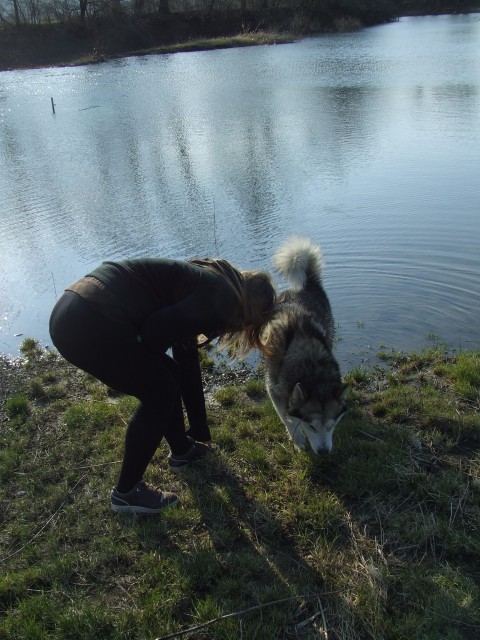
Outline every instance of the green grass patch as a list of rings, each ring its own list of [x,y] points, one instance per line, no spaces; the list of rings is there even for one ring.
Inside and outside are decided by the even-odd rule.
[[[59,359],[32,346],[16,391],[4,400],[0,415],[0,637],[7,639],[154,639],[200,626],[183,637],[214,640],[237,638],[281,638],[353,640],[376,639],[471,640],[480,634],[480,520],[479,353],[448,354],[442,347],[415,354],[384,353],[385,368],[355,369],[346,377],[350,387],[350,410],[335,432],[333,453],[323,457],[295,450],[266,395],[264,382],[257,376],[216,390],[209,401],[208,414],[217,451],[209,459],[179,478],[169,473],[166,463],[167,447],[162,444],[148,470],[147,480],[180,493],[181,505],[155,518],[113,516],[108,496],[118,474],[126,425],[138,401],[114,393]],[[211,376],[216,367],[207,359],[205,369]]]
[[[227,386],[215,392],[214,397],[217,402],[223,407],[232,407],[236,404],[238,399],[239,393],[237,388],[233,386]]]
[[[23,395],[15,395],[9,398],[5,402],[5,409],[7,413],[10,418],[16,418],[20,419],[25,418],[28,414],[29,409],[28,404],[28,398]]]
[[[470,401],[479,403],[480,397],[480,353],[461,353],[455,361],[436,366],[436,374],[443,375],[452,382],[455,390],[460,396]]]

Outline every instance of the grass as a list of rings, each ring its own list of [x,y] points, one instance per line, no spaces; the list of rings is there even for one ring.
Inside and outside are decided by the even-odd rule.
[[[178,479],[167,472],[165,446],[158,451],[146,479],[180,493],[181,505],[156,518],[119,517],[111,514],[108,494],[118,472],[125,427],[136,401],[117,395],[56,357],[30,346],[21,385],[3,403],[0,428],[0,637],[7,639],[156,639],[205,625],[180,637],[194,639],[303,639],[353,640],[376,639],[473,640],[480,637],[480,353],[449,354],[440,346],[418,353],[384,355],[385,367],[353,370],[346,378],[351,386],[350,410],[334,435],[334,452],[324,457],[295,452],[267,398],[261,377],[254,375],[244,382],[221,387],[208,395],[210,422],[218,450],[208,463]]]

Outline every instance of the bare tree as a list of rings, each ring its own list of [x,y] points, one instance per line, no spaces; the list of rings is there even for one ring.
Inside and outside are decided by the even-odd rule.
[[[27,0],[26,4],[26,8],[28,13],[28,17],[30,24],[36,24],[40,23],[41,15],[41,3],[37,0]]]
[[[143,15],[144,11],[145,4],[145,0],[134,0],[133,12],[135,17],[139,17]]]
[[[16,27],[20,27],[21,23],[20,15],[20,11],[19,7],[18,0],[11,0],[13,1],[13,5],[15,18],[15,23]]]

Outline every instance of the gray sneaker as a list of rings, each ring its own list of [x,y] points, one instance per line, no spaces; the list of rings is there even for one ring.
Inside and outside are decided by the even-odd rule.
[[[157,514],[165,508],[174,505],[179,500],[176,494],[166,491],[162,491],[150,484],[142,480],[127,493],[119,493],[116,488],[113,488],[111,494],[111,507],[114,512],[132,513],[141,514]]]
[[[169,454],[168,459],[168,463],[171,470],[175,472],[180,472],[191,466],[191,463],[201,459],[212,453],[212,446],[194,440],[188,436],[191,443],[191,448],[184,454],[179,456],[173,454]]]

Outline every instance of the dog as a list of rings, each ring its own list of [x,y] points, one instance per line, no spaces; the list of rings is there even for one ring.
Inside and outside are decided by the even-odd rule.
[[[275,409],[286,428],[295,446],[304,451],[308,449],[308,442],[315,453],[331,452],[332,448],[332,438],[335,427],[346,412],[346,386],[342,381],[339,366],[332,353],[334,334],[334,325],[330,303],[322,285],[323,262],[321,248],[306,238],[294,236],[279,248],[274,257],[274,264],[277,270],[290,284],[291,288],[280,294],[271,319],[264,329],[264,342],[267,346],[267,354],[263,359],[267,391]]]

